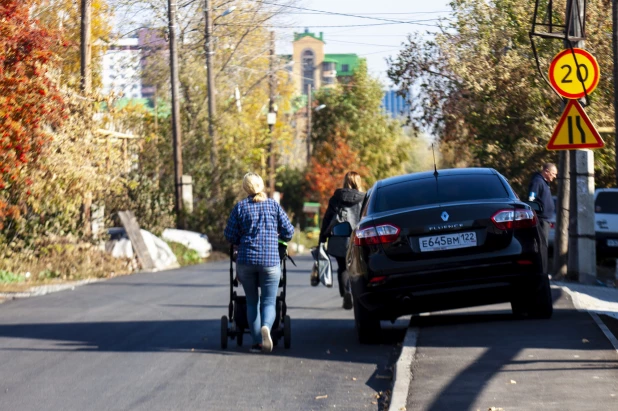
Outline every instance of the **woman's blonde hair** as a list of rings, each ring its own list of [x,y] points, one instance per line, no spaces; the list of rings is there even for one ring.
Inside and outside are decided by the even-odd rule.
[[[345,174],[343,187],[345,188],[349,188],[354,189],[359,191],[363,191],[362,186],[361,177],[358,173],[354,171],[351,171]]]
[[[266,200],[267,196],[264,190],[264,184],[263,180],[259,175],[252,172],[248,172],[243,178],[243,188],[250,196],[254,196],[253,199],[254,202],[261,202]]]

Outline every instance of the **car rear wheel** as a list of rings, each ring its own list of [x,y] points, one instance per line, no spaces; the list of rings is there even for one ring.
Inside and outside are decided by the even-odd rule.
[[[379,319],[373,315],[355,298],[353,301],[355,324],[356,329],[360,344],[370,344],[377,341],[381,331]]]
[[[547,275],[542,275],[540,281],[536,282],[534,286],[521,290],[521,295],[513,299],[511,303],[513,314],[517,316],[526,316],[530,318],[543,319],[551,318],[553,311],[553,303],[551,293],[551,289]]]

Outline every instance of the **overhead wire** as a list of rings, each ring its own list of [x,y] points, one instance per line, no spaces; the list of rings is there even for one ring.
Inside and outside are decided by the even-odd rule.
[[[287,5],[261,0],[259,0],[260,3],[292,9],[308,11],[312,12],[316,12],[319,14],[333,15],[365,19],[388,22],[398,24],[411,24],[415,21],[407,21],[388,19],[378,17],[374,17],[356,14],[343,13],[327,11],[306,8],[302,7]]]
[[[348,41],[334,40],[330,39],[327,41],[332,42],[339,43],[352,44],[368,46],[385,47],[400,47],[392,44],[388,45],[370,43],[356,42]]]
[[[383,23],[367,24],[345,25],[311,25],[312,28],[336,28],[359,27],[364,27],[383,26],[401,24],[409,24],[421,26],[432,27],[440,27],[436,24],[429,24],[406,22],[400,22],[398,23]],[[262,27],[269,28],[306,28],[308,25],[265,25]],[[250,26],[253,27],[254,25],[247,24],[225,23],[218,23],[217,26],[231,26],[246,27]]]

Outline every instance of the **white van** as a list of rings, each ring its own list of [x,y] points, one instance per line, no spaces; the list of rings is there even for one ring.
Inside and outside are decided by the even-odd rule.
[[[597,189],[594,196],[595,210],[595,230],[597,258],[601,259],[606,258],[618,258],[618,188],[609,188],[607,189]]]

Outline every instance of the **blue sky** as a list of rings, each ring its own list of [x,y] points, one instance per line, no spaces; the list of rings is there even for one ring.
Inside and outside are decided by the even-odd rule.
[[[331,15],[289,8],[289,13],[281,17],[279,25],[299,26],[297,28],[277,28],[277,54],[291,54],[292,49],[291,44],[294,32],[301,32],[305,26],[312,32],[323,32],[326,45],[326,53],[355,53],[365,57],[371,74],[379,78],[387,86],[389,82],[386,75],[387,65],[384,59],[389,56],[395,56],[409,33],[418,32],[435,31],[436,19],[449,16],[449,1],[445,0],[323,0],[302,0],[293,4],[298,7],[330,12],[359,15],[366,18],[349,17],[340,15]],[[420,24],[390,24],[386,21],[369,19],[369,17],[387,20],[404,21],[414,21]],[[318,27],[324,26],[363,25],[384,24],[380,25],[360,27]],[[270,0],[274,3],[279,3],[275,0]]]

